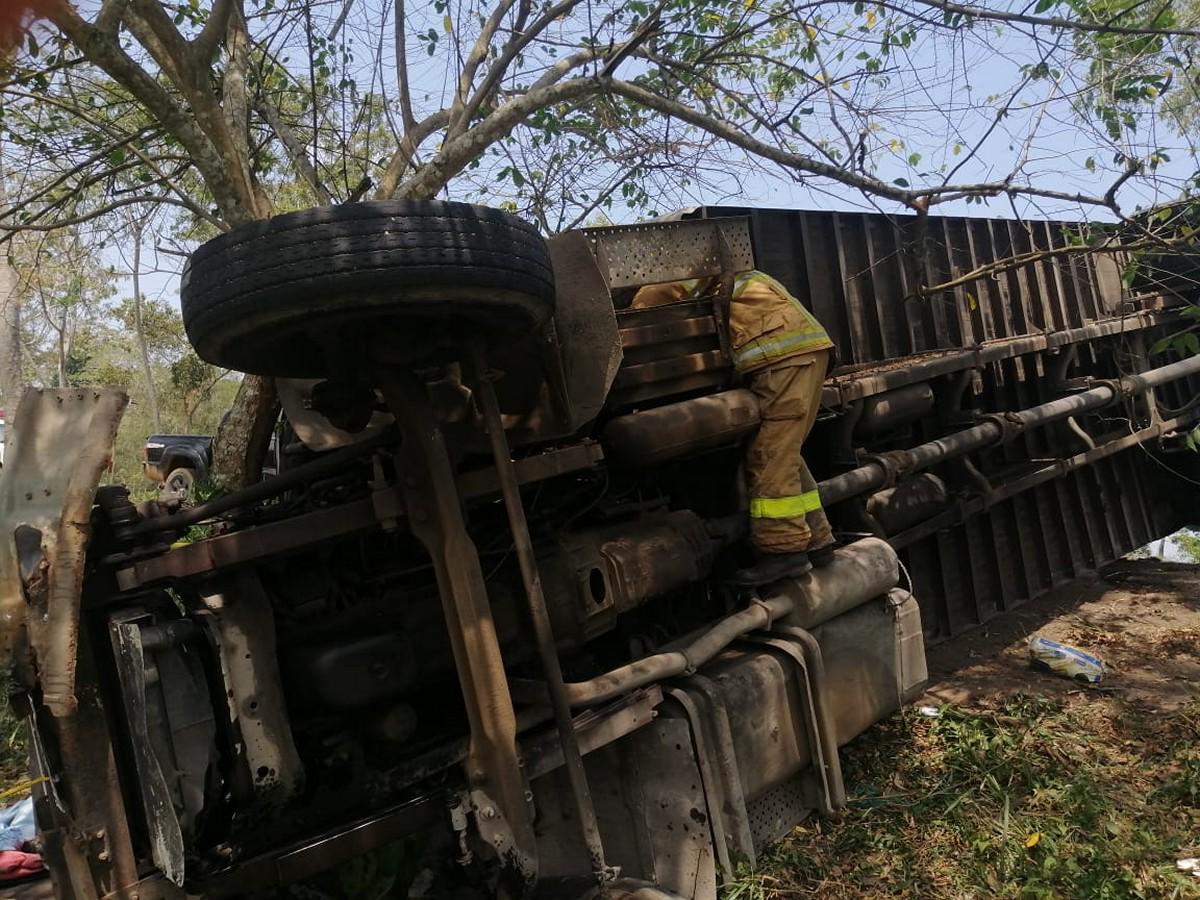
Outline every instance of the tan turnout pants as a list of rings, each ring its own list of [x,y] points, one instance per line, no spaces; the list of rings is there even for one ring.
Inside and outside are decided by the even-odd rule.
[[[828,349],[790,358],[749,374],[750,388],[758,397],[762,423],[748,450],[746,462],[751,498],[751,533],[755,548],[764,553],[784,553],[806,551],[824,546],[833,540],[832,532],[817,495],[816,483],[801,454],[802,447],[812,428],[820,405],[820,397],[829,357]]]

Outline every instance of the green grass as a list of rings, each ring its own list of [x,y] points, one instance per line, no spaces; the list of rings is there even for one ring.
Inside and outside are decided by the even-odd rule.
[[[765,900],[778,897],[1061,898],[1065,900],[1200,897],[1200,881],[1175,870],[1175,859],[1200,851],[1200,700],[1173,715],[1155,716],[1101,695],[1088,694],[1067,704],[1018,695],[991,712],[944,708],[940,719],[925,718],[912,709],[872,730],[842,751],[850,806],[835,819],[809,821],[762,860],[756,872],[743,870],[724,890],[725,900]]]

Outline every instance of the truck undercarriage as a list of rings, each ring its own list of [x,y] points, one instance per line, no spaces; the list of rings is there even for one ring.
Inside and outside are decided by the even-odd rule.
[[[1066,246],[1066,229],[987,220],[929,219],[917,241],[903,222],[872,216],[710,209],[685,220],[571,232],[549,241],[554,307],[518,332],[474,316],[490,294],[480,278],[412,295],[455,310],[407,329],[363,299],[347,322],[327,305],[293,317],[253,271],[262,320],[203,309],[188,327],[202,353],[278,377],[289,443],[278,475],[189,508],[134,507],[122,486],[98,486],[125,401],[115,391],[31,391],[18,410],[0,490],[0,605],[18,705],[30,716],[39,828],[60,897],[241,896],[305,878],[371,849],[400,840],[426,896],[715,896],[721,879],[805,818],[845,804],[838,748],[913,697],[925,680],[924,648],[1186,522],[1192,498],[1162,467],[1192,472],[1192,461],[1166,457],[1200,417],[1192,400],[1200,360],[1151,357],[1150,346],[1178,317],[1179,297],[1151,286],[1125,287],[1109,256],[1067,252],[1011,269],[987,267],[1022,248]],[[831,328],[844,359],[825,386],[822,417],[805,451],[842,544],[830,567],[756,591],[733,587],[728,578],[747,558],[741,443],[759,424],[755,398],[735,382],[722,315],[733,273],[757,267],[777,276]],[[389,229],[362,214],[315,211],[315,217],[197,254],[190,274],[193,296],[223,291],[219,270],[258,265],[254,241],[376,240]],[[719,280],[714,298],[645,310],[624,309],[636,287],[700,275]],[[508,317],[538,318],[537,295],[512,282],[494,286]],[[472,207],[429,204],[439,223],[466,221]],[[908,285],[960,279],[953,289],[918,297]],[[518,236],[515,253],[533,266],[535,242]],[[500,225],[487,218],[477,236],[494,244]]]

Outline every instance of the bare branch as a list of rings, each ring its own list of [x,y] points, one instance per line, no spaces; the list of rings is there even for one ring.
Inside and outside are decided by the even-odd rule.
[[[592,61],[605,57],[607,53],[607,48],[594,47],[585,49],[561,58],[551,66],[531,85],[530,90],[538,90],[549,86],[557,82],[568,73]]]
[[[98,31],[111,37],[116,36],[124,12],[129,0],[104,0],[95,21],[95,26]]]
[[[222,81],[222,105],[225,122],[239,158],[249,160],[249,107],[247,83],[247,73],[249,69],[249,39],[244,18],[239,8],[226,15],[227,29],[225,45],[227,60]]]
[[[1122,26],[1109,23],[1095,23],[1057,17],[1044,17],[991,9],[973,5],[956,3],[949,0],[915,0],[920,4],[952,14],[993,21],[1004,21],[1051,28],[1100,33],[1150,36],[1154,35],[1200,37],[1200,30],[1156,27]]]
[[[584,0],[561,0],[558,4],[550,8],[527,29],[517,31],[512,39],[489,68],[482,82],[466,105],[461,115],[461,120],[468,123],[472,121],[478,111],[491,95],[515,58],[535,39],[556,20],[566,15]]]
[[[405,134],[403,139],[408,140],[408,135],[416,129],[417,125],[413,111],[408,73],[406,38],[405,0],[395,0],[395,49],[397,76],[400,103]],[[413,145],[414,150],[421,142],[417,141]]]
[[[1127,159],[1125,170],[1108,189],[1104,196],[1104,201],[1110,208],[1119,213],[1119,206],[1116,197],[1117,191],[1130,179],[1142,171],[1141,163],[1133,159]]]
[[[985,264],[950,280],[922,287],[922,292],[926,294],[942,292],[988,277],[1040,261],[1064,256],[1109,255],[1132,253],[1159,245],[1148,242],[1123,243],[1119,241],[1096,246],[1072,246],[1042,249],[1017,254]]]
[[[514,0],[500,0],[491,14],[484,24],[462,68],[450,112],[450,123],[448,127],[448,136],[452,137],[462,132],[469,124],[469,119],[465,118],[467,98],[480,63],[486,58],[491,42],[504,18],[512,7]]]
[[[67,0],[58,0],[46,9],[48,17],[85,55],[92,62],[125,88],[147,108],[157,121],[180,141],[192,157],[224,215],[235,225],[253,218],[253,206],[243,207],[238,203],[239,191],[236,182],[230,176],[228,164],[221,157],[201,124],[123,50],[118,42],[110,40],[79,16]]]
[[[0,218],[0,232],[5,233],[0,239],[0,244],[11,240],[14,234],[27,231],[38,232],[48,232],[96,220],[116,210],[135,204],[170,205],[190,209],[186,204],[172,197],[157,195],[144,195],[138,194],[112,201],[86,213],[48,223],[35,222],[16,224],[9,224]]]
[[[530,115],[554,103],[573,99],[597,92],[599,85],[593,78],[581,78],[567,81],[521,95],[504,104],[485,119],[454,139],[446,141],[433,158],[421,166],[409,180],[400,185],[395,192],[397,196],[411,198],[430,198],[495,141],[502,139]]]
[[[331,28],[327,38],[328,42],[333,42],[337,37],[341,30],[354,4],[354,0],[345,0],[343,7]]]
[[[412,165],[417,150],[424,141],[434,133],[448,124],[450,114],[446,109],[429,116],[406,131],[392,155],[380,181],[375,195],[377,199],[388,199],[395,195],[400,179]]]
[[[280,112],[264,93],[257,101],[255,107],[272,129],[283,145],[293,165],[312,192],[320,205],[329,205],[333,203],[333,199],[329,191],[321,182],[318,174],[308,159],[306,149],[293,130],[284,122]]]
[[[868,193],[894,200],[909,207],[914,207],[922,192],[902,189],[870,176],[857,173],[801,154],[797,154],[763,142],[730,124],[698,111],[678,101],[663,97],[639,85],[618,80],[606,79],[603,83],[609,90],[641,105],[700,128],[751,153],[797,171],[825,177]]]
[[[214,0],[209,17],[201,31],[193,40],[190,47],[191,54],[201,65],[208,66],[227,31],[228,21],[238,3],[234,0]]]

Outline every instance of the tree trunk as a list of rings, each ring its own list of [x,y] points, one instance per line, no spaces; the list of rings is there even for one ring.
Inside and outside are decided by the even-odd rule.
[[[148,399],[150,405],[155,433],[161,433],[162,429],[159,405],[142,318],[142,295],[140,289],[140,277],[141,245],[143,234],[142,222],[138,222],[134,229],[133,271],[132,275],[134,299],[135,323]]]
[[[21,340],[21,317],[19,280],[6,252],[0,255],[0,408],[15,409],[24,387]]]
[[[278,413],[279,407],[273,379],[247,375],[243,379],[233,404],[221,421],[214,443],[214,468],[218,482],[223,486],[231,488],[254,483],[260,480],[263,463]]]
[[[0,255],[0,408],[15,409],[24,387],[22,357],[19,278],[12,264],[10,253],[12,246],[11,240]],[[7,206],[6,175],[3,164],[3,147],[0,145],[0,211]]]
[[[68,387],[66,367],[68,351],[67,346],[67,311],[64,306],[62,320],[57,329],[57,356],[58,362],[57,387],[62,388]]]
[[[218,482],[227,487],[245,486],[259,481],[271,433],[279,412],[274,380],[245,374],[230,409],[223,418],[214,441],[214,468]],[[225,46],[228,62],[222,89],[222,106],[230,141],[243,165],[259,208],[250,211],[252,215],[270,216],[269,199],[254,183],[249,156],[249,104],[246,87],[246,74],[249,68],[249,44],[242,0],[238,0],[228,20],[225,37]]]

